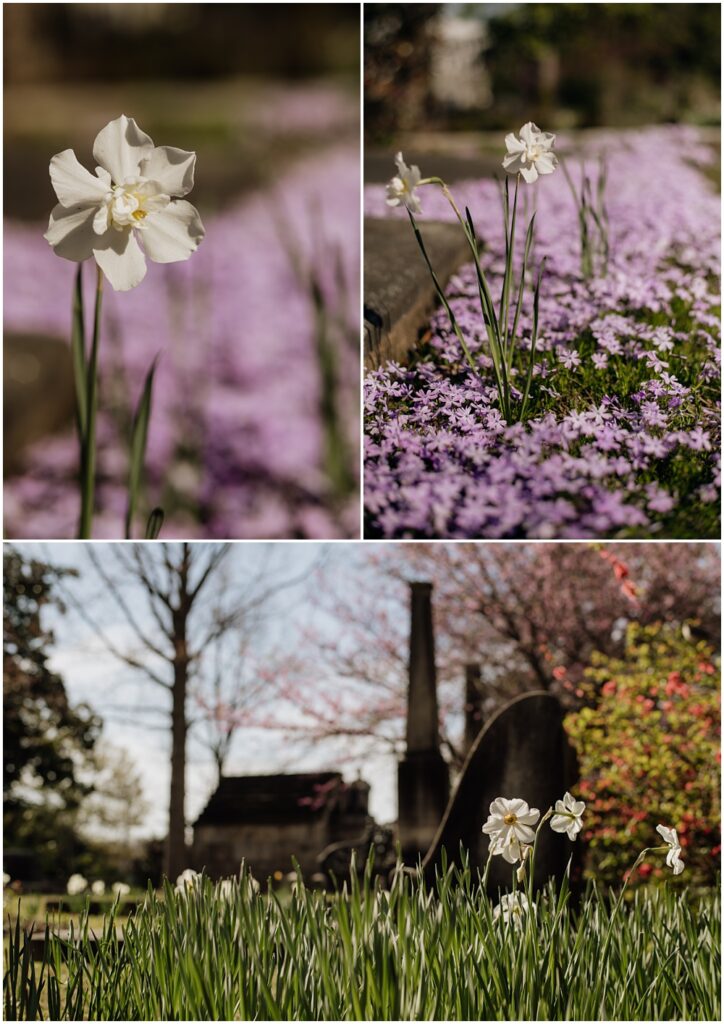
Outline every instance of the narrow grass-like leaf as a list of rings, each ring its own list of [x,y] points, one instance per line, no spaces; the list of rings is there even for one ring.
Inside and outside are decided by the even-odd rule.
[[[156,355],[146,375],[141,395],[133,419],[130,448],[127,508],[125,520],[125,537],[129,540],[132,536],[132,529],[138,503],[144,465],[152,403],[154,377],[159,357]]]

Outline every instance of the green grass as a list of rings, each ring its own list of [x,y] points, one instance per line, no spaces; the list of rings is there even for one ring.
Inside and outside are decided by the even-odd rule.
[[[5,1011],[6,1019],[379,1020],[461,1019],[466,1020],[715,1020],[720,1018],[719,894],[712,890],[694,895],[681,886],[638,890],[615,911],[616,898],[589,886],[577,907],[566,885],[536,894],[537,908],[519,927],[493,918],[493,905],[469,870],[449,869],[430,887],[414,874],[398,871],[388,891],[369,878],[347,882],[336,896],[300,888],[282,903],[274,892],[255,895],[244,877],[225,895],[207,879],[184,895],[167,886],[162,894],[150,892],[122,929],[124,943],[119,945],[113,911],[106,918],[96,944],[82,918],[71,943],[48,937],[43,958],[34,963],[19,923],[12,923],[6,940]]]

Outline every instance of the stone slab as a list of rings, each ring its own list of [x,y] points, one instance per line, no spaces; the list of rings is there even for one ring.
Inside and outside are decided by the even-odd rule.
[[[437,303],[435,289],[408,220],[366,218],[364,226],[364,326],[365,364],[367,369],[376,369],[388,360],[403,360],[416,345],[420,335]],[[427,252],[443,287],[455,271],[470,258],[469,248],[460,227],[455,224],[425,220],[421,226]]]
[[[497,797],[522,798],[543,814],[574,785],[577,778],[576,758],[563,727],[563,710],[556,697],[544,691],[536,691],[516,698],[506,704],[481,730],[469,753],[441,823],[423,862],[426,875],[431,878],[445,848],[449,863],[460,863],[460,845],[470,853],[471,867],[482,870],[488,856],[489,842],[481,829],[488,817],[490,804]],[[572,855],[577,866],[583,848],[581,840],[571,843],[566,836],[554,833],[546,823],[541,832],[537,846],[534,883],[538,888],[552,876],[560,880]],[[487,888],[492,896],[511,887],[512,867],[499,856],[492,859]]]

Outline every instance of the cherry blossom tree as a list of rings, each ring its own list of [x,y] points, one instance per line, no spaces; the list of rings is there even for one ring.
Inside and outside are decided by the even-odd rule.
[[[322,568],[315,590],[317,607],[330,619],[324,628],[309,628],[295,664],[290,666],[280,694],[291,714],[280,711],[271,722],[298,736],[349,738],[356,759],[371,750],[401,750],[406,710],[408,637],[407,582],[414,579],[432,580],[436,638],[441,740],[452,762],[459,763],[463,753],[463,690],[466,665],[479,665],[479,707],[471,709],[481,721],[507,698],[528,690],[543,689],[556,693],[571,707],[583,696],[579,684],[594,652],[616,657],[623,653],[627,625],[690,621],[696,634],[711,644],[718,645],[719,552],[711,544],[463,543],[369,545],[352,579]]]

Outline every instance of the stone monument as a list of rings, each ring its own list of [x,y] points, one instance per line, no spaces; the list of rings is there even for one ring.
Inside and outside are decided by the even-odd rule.
[[[448,801],[449,791],[449,771],[440,751],[433,622],[431,597],[432,583],[414,581],[410,584],[411,606],[408,706],[405,755],[398,765],[399,840],[403,858],[406,863],[414,864],[427,850],[436,832]]]

